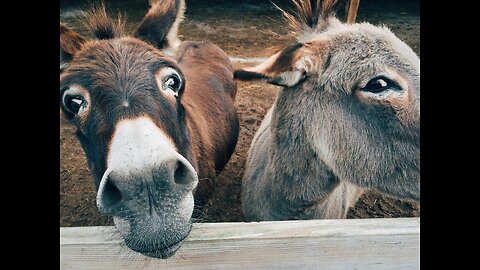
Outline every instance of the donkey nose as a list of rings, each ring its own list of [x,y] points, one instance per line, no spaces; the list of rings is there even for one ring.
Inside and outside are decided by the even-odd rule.
[[[114,214],[121,210],[124,203],[127,198],[125,193],[127,190],[127,188],[123,186],[125,185],[125,180],[121,177],[114,171],[108,171],[103,177],[98,190],[97,197],[97,206],[102,213],[107,214]]]
[[[158,164],[146,166],[151,169],[145,169],[133,168],[127,165],[117,168],[108,168],[103,177],[100,184],[97,195],[97,207],[102,213],[110,215],[117,215],[121,212],[127,209],[130,204],[137,204],[148,199],[149,193],[144,191],[146,184],[159,192],[165,192],[170,191],[174,192],[193,189],[196,185],[198,181],[197,175],[194,169],[186,159],[182,158],[173,158],[165,160]],[[156,197],[158,193],[154,192]]]
[[[181,160],[177,160],[175,164],[175,168],[173,176],[173,179],[176,184],[182,185],[186,185],[190,184],[196,180],[196,173],[189,168],[188,164]]]
[[[108,206],[112,206],[117,204],[121,201],[123,197],[121,192],[120,190],[114,181],[110,178],[108,178],[105,186],[103,190],[103,200],[104,204]]]
[[[164,161],[162,165],[156,167],[151,173],[153,182],[157,189],[164,190],[166,186],[174,189],[178,188],[182,189],[186,187],[195,187],[197,180],[197,175],[195,171],[188,161],[182,158],[171,158],[171,159]]]

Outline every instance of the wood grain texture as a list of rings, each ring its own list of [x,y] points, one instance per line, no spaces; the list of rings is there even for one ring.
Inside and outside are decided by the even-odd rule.
[[[400,218],[398,219],[357,219],[292,221],[249,223],[215,223],[195,224],[187,241],[174,256],[166,260],[153,259],[134,252],[127,248],[114,227],[90,227],[60,228],[60,261],[61,269],[420,269],[420,218]]]

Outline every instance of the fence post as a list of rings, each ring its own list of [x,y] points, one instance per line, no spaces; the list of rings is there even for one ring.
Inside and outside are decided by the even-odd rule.
[[[355,21],[360,0],[349,0],[347,4],[348,13],[347,14],[347,23],[351,24],[354,23],[355,23]]]

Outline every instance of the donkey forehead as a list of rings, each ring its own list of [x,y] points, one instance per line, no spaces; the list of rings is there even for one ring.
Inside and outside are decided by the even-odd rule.
[[[373,25],[369,23],[361,23],[351,25],[343,24],[340,26],[338,25],[330,29],[324,34],[335,43],[335,47],[348,52],[350,57],[358,56],[364,58],[364,57],[375,58],[377,61],[381,59],[391,62],[393,59],[393,62],[399,60],[412,67],[419,73],[420,67],[420,60],[410,47],[393,34],[387,27],[383,26],[381,27]]]
[[[307,48],[308,54],[319,56],[325,62],[319,75],[324,79],[328,78],[328,82],[345,84],[339,89],[351,89],[353,85],[359,81],[374,77],[380,74],[388,74],[392,76],[399,76],[407,81],[411,87],[413,94],[417,99],[420,88],[420,61],[418,57],[411,48],[394,35],[388,28],[375,26],[368,23],[355,24],[351,25],[341,23],[337,20],[333,20],[329,27],[324,31],[301,36],[302,40]]]
[[[71,66],[76,66],[76,70],[87,70],[96,69],[105,71],[118,73],[123,71],[134,76],[139,72],[145,72],[147,69],[158,68],[163,65],[176,67],[176,63],[173,59],[166,56],[159,50],[149,44],[134,38],[126,37],[117,39],[95,41],[91,41],[85,44],[81,51],[77,54]]]
[[[125,115],[151,114],[168,114],[173,113],[174,101],[165,97],[159,90],[155,76],[160,68],[165,67],[175,68],[182,74],[175,61],[165,56],[157,49],[139,40],[132,38],[121,38],[112,40],[90,41],[85,45],[61,76],[60,84],[61,94],[74,86],[80,85],[89,94],[92,104],[96,109],[96,113],[108,115],[114,118]]]
[[[153,84],[155,81],[154,75],[161,67],[170,67],[180,71],[179,67],[175,60],[162,54],[158,49],[142,41],[132,38],[127,37],[118,39],[94,41],[87,42],[79,53],[75,57],[61,76],[61,85],[66,86],[72,83],[80,83],[90,91],[97,89],[103,89],[107,88],[111,89],[126,90],[126,88],[144,87]]]

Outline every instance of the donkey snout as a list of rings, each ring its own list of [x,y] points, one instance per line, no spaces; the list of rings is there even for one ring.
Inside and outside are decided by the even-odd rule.
[[[120,208],[120,204],[124,199],[126,188],[122,186],[123,183],[116,176],[115,178],[113,173],[109,173],[109,175],[102,180],[97,196],[97,202],[98,208],[104,212],[109,212],[106,210],[111,210],[116,207]],[[125,198],[128,199],[128,197]]]
[[[198,178],[196,173],[192,166],[187,162],[181,160],[177,160],[175,163],[173,178],[173,180],[176,184],[181,185],[192,185],[196,186],[197,182],[198,182]]]
[[[104,175],[100,183],[98,191],[96,200],[97,206],[100,211],[105,214],[114,215],[119,213],[124,210],[125,205],[131,200],[135,192],[134,189],[137,189],[140,185],[133,185],[133,177],[128,177],[121,173],[120,174],[120,170],[107,170]],[[136,191],[138,196],[142,192]]]
[[[164,190],[169,188],[188,189],[193,189],[197,184],[198,180],[197,173],[189,162],[181,157],[176,158],[171,158],[167,160],[163,161],[161,165],[155,167],[151,172],[151,177],[154,184],[157,189]]]
[[[147,167],[150,169],[122,168],[109,168],[105,173],[100,183],[97,195],[97,206],[100,211],[105,214],[117,216],[134,205],[141,205],[150,200],[155,198],[148,197],[158,197],[170,193],[181,193],[191,191],[195,188],[198,182],[197,174],[191,164],[181,156],[177,158],[171,158]]]

